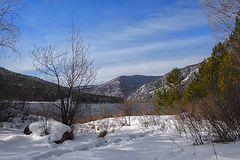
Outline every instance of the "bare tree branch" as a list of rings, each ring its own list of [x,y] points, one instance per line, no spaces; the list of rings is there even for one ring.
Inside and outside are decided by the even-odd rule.
[[[61,103],[60,107],[58,104],[53,103],[55,107],[61,110],[62,117],[62,121],[64,124],[71,125],[80,106],[79,97],[84,85],[86,86],[96,78],[97,69],[93,65],[93,60],[89,58],[87,54],[89,45],[84,44],[80,36],[79,29],[75,28],[75,24],[72,24],[72,31],[68,34],[67,39],[67,43],[66,50],[58,50],[56,46],[50,45],[46,47],[41,47],[34,46],[30,53],[32,54],[33,64],[34,68],[44,75],[53,79],[57,83],[58,89],[58,93]],[[63,86],[67,86],[67,91],[63,90]]]
[[[207,12],[208,16],[208,20],[210,27],[216,34],[216,36],[222,39],[229,37],[229,36],[234,30],[235,25],[236,17],[239,16],[240,6],[240,0],[202,0],[202,3],[204,8]]]
[[[18,39],[19,32],[19,28],[16,26],[15,21],[19,16],[19,14],[18,14],[20,10],[23,5],[23,3],[21,3],[21,0],[0,0],[0,49],[5,52],[8,49],[13,50],[11,51],[17,52],[16,48],[15,47],[16,42]]]

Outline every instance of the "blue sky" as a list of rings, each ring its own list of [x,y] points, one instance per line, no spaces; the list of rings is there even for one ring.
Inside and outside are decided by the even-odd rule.
[[[21,32],[20,38],[17,46],[21,54],[20,58],[6,56],[0,59],[1,66],[16,72],[32,75],[37,75],[32,66],[32,61],[29,55],[29,51],[34,44],[41,45],[55,44],[61,48],[65,45],[65,34],[71,30],[71,24],[72,18],[80,29],[84,42],[90,44],[89,54],[95,59],[95,65],[100,68],[97,78],[96,83],[104,82],[121,75],[133,75],[137,74],[146,75],[161,75],[169,71],[175,67],[182,67],[199,62],[210,55],[211,49],[216,42],[207,24],[207,17],[201,9],[198,1],[192,0],[185,1],[181,0],[78,0],[34,0],[28,1],[26,0],[24,8],[21,12],[22,18],[16,22],[20,28]]]

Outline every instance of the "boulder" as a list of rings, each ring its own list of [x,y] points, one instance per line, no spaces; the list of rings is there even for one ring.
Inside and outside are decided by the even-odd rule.
[[[65,132],[60,140],[54,141],[57,145],[58,144],[62,143],[67,140],[73,140],[73,136],[74,138],[73,133],[74,132],[67,132],[69,131]]]
[[[102,138],[106,136],[107,135],[107,131],[105,130],[103,131],[101,131],[98,136],[100,138],[101,137]]]
[[[24,129],[23,133],[27,135],[30,135],[32,133],[29,128],[29,126],[28,126]]]

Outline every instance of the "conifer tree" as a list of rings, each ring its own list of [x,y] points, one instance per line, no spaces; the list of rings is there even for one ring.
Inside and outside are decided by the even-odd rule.
[[[176,68],[175,68],[167,75],[166,80],[166,85],[161,89],[163,90],[158,89],[156,97],[154,101],[154,111],[158,113],[168,109],[171,107],[172,107],[173,103],[178,100],[179,94],[179,85],[180,85],[182,80],[183,80],[180,69]]]

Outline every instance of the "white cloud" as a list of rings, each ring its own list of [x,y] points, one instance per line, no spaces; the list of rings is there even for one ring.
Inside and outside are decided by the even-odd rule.
[[[192,28],[200,26],[207,25],[207,20],[201,10],[197,9],[195,10],[173,10],[169,11],[169,14],[157,15],[153,17],[147,18],[141,21],[131,25],[120,26],[109,31],[102,32],[98,32],[102,34],[96,35],[95,35],[97,39],[98,42],[99,38],[101,43],[115,41],[121,41],[136,40],[140,37],[146,36],[150,36],[157,33],[157,34],[161,33],[162,34],[167,34],[170,32],[177,32],[191,29]],[[107,41],[103,41],[104,38]]]
[[[188,56],[190,57],[185,57],[181,59],[160,60],[152,61],[138,62],[140,63],[125,64],[108,67],[102,68],[99,72],[97,78],[97,82],[103,82],[122,75],[155,75],[157,76],[162,75],[168,72],[175,67],[181,68],[186,66],[188,65],[195,64],[200,62],[205,58],[202,56]]]
[[[106,32],[106,30],[95,34],[95,40],[91,42],[91,52],[99,63],[103,63],[97,79],[98,82],[105,81],[121,75],[132,75],[136,74],[153,75],[159,75],[168,72],[174,67],[183,67],[191,64],[198,63],[210,52],[209,44],[213,44],[214,41],[212,37],[206,33],[201,34],[194,31],[195,28],[202,27],[207,27],[207,20],[201,10],[177,10],[169,10],[170,14],[156,15],[156,14],[152,17],[137,22],[130,25],[121,26]],[[191,50],[193,53],[187,53],[188,57],[181,55],[178,56],[179,60],[174,57],[170,57],[166,60],[156,59],[152,61],[147,57],[139,62],[135,59],[129,60],[130,55],[144,56],[148,53],[149,56],[158,57],[160,56],[153,55],[157,53],[167,58],[167,53],[173,53],[177,54],[184,50]],[[163,37],[167,37],[167,39],[161,38],[151,38],[156,36]],[[188,35],[183,38],[187,31]],[[114,62],[119,62],[114,65],[113,66]],[[130,60],[131,64],[128,64]]]
[[[138,45],[133,47],[120,49],[110,50],[108,50],[100,52],[95,53],[95,57],[98,58],[102,58],[112,56],[116,57],[117,56],[121,56],[133,54],[139,54],[143,52],[157,51],[168,50],[177,50],[180,48],[189,47],[187,46],[197,45],[205,43],[205,44],[210,42],[212,40],[211,36],[207,35],[204,35],[204,36],[188,38],[189,39],[176,39],[168,41],[161,41],[149,43],[146,43],[142,45]]]
[[[83,38],[85,42],[91,42],[90,51],[92,56],[98,64],[102,64],[98,75],[97,82],[105,81],[118,76],[123,75],[143,74],[146,75],[159,75],[167,72],[174,67],[183,67],[187,65],[200,62],[203,58],[203,56],[195,57],[189,57],[179,56],[177,61],[174,57],[170,57],[166,61],[155,59],[154,61],[150,61],[147,57],[139,62],[129,59],[128,55],[136,55],[140,57],[147,53],[154,58],[153,52],[157,52],[165,57],[167,57],[166,53],[172,53],[170,52],[178,53],[178,49],[182,50],[195,47],[196,53],[190,55],[206,55],[206,53],[202,54],[203,50],[199,51],[199,44],[204,48],[214,41],[210,35],[203,34],[200,36],[193,31],[185,38],[177,35],[200,26],[206,26],[207,22],[206,19],[200,10],[168,10],[169,14],[155,14],[154,16],[146,18],[140,21],[132,22],[125,24],[116,28],[107,27],[103,26],[83,33],[84,37]],[[15,61],[15,62],[8,60],[9,63],[0,61],[1,66],[5,67],[16,72],[25,72],[33,69],[32,66],[32,62],[30,58],[26,56],[20,61]],[[60,47],[64,47],[64,43],[61,43],[65,35],[55,31],[40,38],[41,43],[46,42],[55,41]],[[31,48],[33,41],[30,37],[29,43],[25,42],[24,48]],[[111,65],[115,61],[119,61],[121,65]],[[151,37],[167,37],[167,39],[160,38],[156,39]],[[131,61],[131,64],[127,64],[125,60]],[[201,51],[202,53],[196,54]]]
[[[130,26],[126,27],[123,31],[123,35],[128,36],[130,35],[132,38],[133,34],[135,36],[148,35],[153,34],[157,32],[169,32],[186,30],[193,27],[206,24],[206,20],[201,16],[200,12],[191,11],[193,12],[183,13],[178,13],[175,15],[164,17],[166,16],[161,16],[149,19],[146,20],[141,23],[134,26]],[[119,37],[115,36],[113,37],[117,38]]]
[[[0,60],[1,66],[2,67],[3,67],[10,70],[18,73],[23,72],[30,71],[28,70],[33,70],[32,63],[32,61],[30,57],[26,57],[24,56],[19,59],[13,58],[2,59]]]

